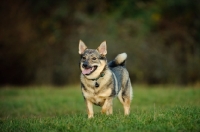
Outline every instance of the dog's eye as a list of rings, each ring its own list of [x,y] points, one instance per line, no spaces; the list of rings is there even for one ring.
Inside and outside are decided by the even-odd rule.
[[[94,58],[93,56],[92,60],[96,60],[95,56]]]

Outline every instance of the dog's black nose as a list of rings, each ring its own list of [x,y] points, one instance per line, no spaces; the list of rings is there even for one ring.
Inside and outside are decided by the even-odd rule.
[[[82,66],[83,68],[87,68],[88,67],[88,63],[83,63]]]

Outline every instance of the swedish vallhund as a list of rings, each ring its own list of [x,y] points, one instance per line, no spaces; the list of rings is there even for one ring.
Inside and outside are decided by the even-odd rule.
[[[123,105],[125,115],[129,115],[130,111],[130,106],[132,98],[133,92],[130,79],[129,74],[126,68],[125,67],[125,62],[128,54],[124,53],[118,54],[114,60],[107,63],[106,54],[107,54],[107,50],[106,41],[102,42],[98,48],[96,49],[88,49],[86,45],[80,39],[79,46],[79,54],[81,55],[81,59],[79,64],[80,66],[81,72],[82,72],[80,76],[81,84],[81,89],[86,103],[88,115],[88,118],[92,118],[94,115],[93,108],[93,104],[97,105],[102,107],[101,113],[105,113],[108,115],[113,113],[113,100],[115,96],[118,96],[118,98]]]

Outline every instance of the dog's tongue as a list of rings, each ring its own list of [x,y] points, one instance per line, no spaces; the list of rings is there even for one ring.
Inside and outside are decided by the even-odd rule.
[[[82,72],[85,76],[85,74],[90,74],[92,68],[90,68],[82,70]]]

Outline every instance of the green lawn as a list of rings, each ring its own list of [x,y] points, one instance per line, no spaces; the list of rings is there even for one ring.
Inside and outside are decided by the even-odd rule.
[[[124,116],[122,106],[116,98],[114,101],[114,114],[110,116],[102,115],[100,112],[100,107],[95,106],[95,114],[93,119],[87,119],[86,107],[79,86],[70,86],[59,88],[47,87],[7,87],[0,88],[0,131],[5,132],[12,131],[16,132],[21,131],[33,132],[50,131],[69,131],[80,132],[84,131],[87,132],[91,131],[92,132],[96,131],[103,132],[107,131],[120,132],[147,131],[196,131],[200,131],[200,89],[191,87],[161,86],[133,86],[134,90],[134,96],[131,109],[131,115],[127,117]]]

